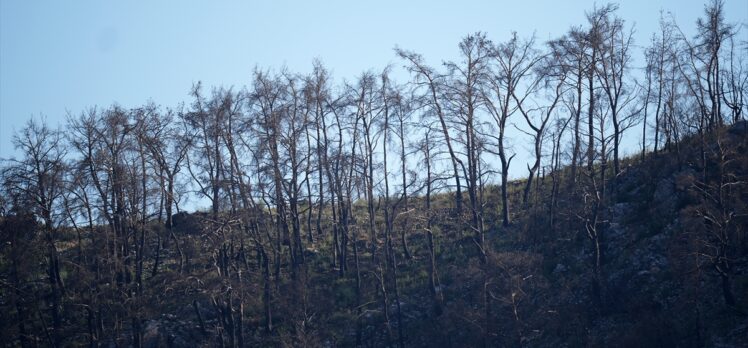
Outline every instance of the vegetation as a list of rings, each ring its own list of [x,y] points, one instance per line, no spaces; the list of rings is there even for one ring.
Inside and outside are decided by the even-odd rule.
[[[736,42],[738,28],[724,21],[720,0],[707,4],[695,38],[685,37],[667,17],[645,51],[647,65],[641,82],[632,71],[632,30],[610,4],[590,11],[586,23],[545,44],[513,34],[507,42],[494,43],[483,33],[468,34],[459,44],[460,60],[432,68],[414,51],[395,49],[412,80],[399,85],[389,69],[361,74],[353,83],[337,86],[319,61],[309,75],[258,70],[243,90],[191,88],[191,103],[171,109],[151,104],[129,110],[116,105],[69,116],[64,131],[32,119],[14,138],[18,157],[3,161],[0,206],[0,332],[7,346],[549,346],[742,346],[747,344],[748,278],[748,126],[745,116],[748,76],[745,44]],[[525,180],[510,181],[510,165],[515,156],[508,130],[515,124],[531,138],[532,160]],[[641,125],[641,153],[628,159],[622,152],[626,133]],[[184,212],[185,200],[193,196],[210,205],[208,211]]]

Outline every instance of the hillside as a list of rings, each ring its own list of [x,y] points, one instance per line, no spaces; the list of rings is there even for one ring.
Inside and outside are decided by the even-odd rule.
[[[90,230],[63,229],[57,246],[65,263],[60,321],[67,345],[86,345],[93,340],[106,346],[130,345],[137,331],[145,347],[236,346],[327,346],[404,346],[650,347],[738,347],[748,345],[748,239],[745,234],[748,223],[748,133],[744,122],[705,136],[705,167],[700,161],[700,139],[694,136],[660,153],[623,160],[623,172],[615,179],[607,175],[598,206],[589,189],[599,182],[582,175],[575,184],[568,180],[568,167],[538,180],[530,204],[521,204],[523,182],[512,183],[513,223],[502,228],[497,187],[486,187],[484,259],[469,224],[470,214],[457,215],[449,192],[434,196],[429,220],[423,196],[413,197],[394,220],[396,235],[382,236],[374,246],[367,243],[366,204],[354,201],[350,226],[351,244],[344,269],[334,259],[332,234],[313,235],[296,267],[284,256],[276,269],[272,248],[286,246],[269,244],[274,209],[219,214],[175,214],[172,232],[154,220],[140,232],[150,237],[139,252],[149,256],[138,266],[134,250],[120,263],[106,255],[111,251],[103,226]],[[6,346],[49,342],[49,332],[34,319],[43,309],[31,299],[51,296],[40,284],[46,281],[43,243],[32,216],[7,214],[2,219],[1,297],[2,318],[0,326]],[[383,203],[380,199],[375,229],[386,231]],[[433,241],[433,265],[430,261],[429,241]],[[256,232],[269,235],[266,241],[258,240]]]

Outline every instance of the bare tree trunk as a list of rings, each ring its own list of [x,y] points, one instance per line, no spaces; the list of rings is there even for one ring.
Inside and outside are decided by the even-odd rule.
[[[597,49],[593,46],[590,64],[587,74],[588,74],[588,91],[589,95],[588,112],[588,147],[587,152],[588,170],[592,171],[593,167],[595,150],[594,123],[595,97],[594,80]]]

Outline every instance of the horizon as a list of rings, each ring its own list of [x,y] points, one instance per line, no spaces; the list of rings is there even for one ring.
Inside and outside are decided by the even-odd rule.
[[[549,40],[564,34],[571,27],[585,24],[585,13],[596,5],[585,1],[564,2],[542,1],[541,11],[533,8],[539,2],[521,2],[484,4],[477,1],[459,5],[425,2],[398,4],[394,1],[372,4],[336,2],[320,4],[284,2],[268,4],[231,2],[198,6],[173,6],[147,3],[104,5],[92,1],[70,4],[1,2],[0,11],[0,160],[16,156],[11,138],[30,118],[43,119],[53,128],[64,128],[68,115],[74,117],[90,108],[107,108],[114,104],[130,109],[152,102],[163,108],[173,108],[189,100],[189,87],[199,82],[208,89],[221,87],[241,89],[248,85],[253,69],[288,70],[294,73],[307,74],[317,58],[330,70],[336,88],[364,72],[393,66],[392,79],[401,84],[411,80],[393,49],[397,47],[420,53],[431,66],[457,59],[457,45],[464,36],[481,31],[493,42],[503,42],[513,30],[521,37],[535,35],[539,49]],[[660,11],[673,18],[687,36],[693,37],[696,19],[702,15],[705,1],[633,1],[620,3],[616,14],[635,30],[632,75],[640,76],[643,48],[657,28]],[[517,129],[509,128],[508,137],[517,156],[510,168],[511,180],[527,178],[526,163],[532,160],[528,137]],[[726,20],[743,28],[748,22],[748,1],[725,1]],[[621,152],[625,157],[641,150],[640,130],[637,126],[624,134]],[[524,121],[518,116],[513,119],[521,129]],[[533,11],[532,17],[510,15]],[[748,31],[742,28],[739,38],[746,39]],[[199,209],[200,203],[194,202],[193,209]]]

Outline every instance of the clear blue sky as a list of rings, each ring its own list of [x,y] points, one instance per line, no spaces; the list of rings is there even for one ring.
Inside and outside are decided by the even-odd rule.
[[[571,26],[584,23],[584,12],[594,7],[591,1],[410,1],[203,1],[25,1],[1,0],[0,5],[0,159],[12,156],[11,136],[29,117],[43,115],[53,125],[63,125],[67,111],[76,114],[91,106],[108,106],[115,102],[126,107],[141,105],[150,99],[163,106],[173,106],[186,99],[191,83],[201,80],[208,86],[242,86],[246,84],[254,67],[279,68],[285,65],[293,71],[308,72],[314,58],[321,58],[339,80],[351,79],[364,70],[381,68],[390,62],[400,65],[392,50],[396,45],[422,53],[432,63],[455,58],[457,42],[467,33],[484,30],[493,41],[504,40],[513,29],[525,37],[535,33],[542,40],[557,36]],[[696,18],[701,15],[704,2],[689,0],[622,1],[618,15],[637,26],[637,44],[644,44],[656,28],[660,9],[672,11],[685,32],[692,32]],[[728,19],[733,22],[748,22],[748,0],[727,0],[726,7]]]

